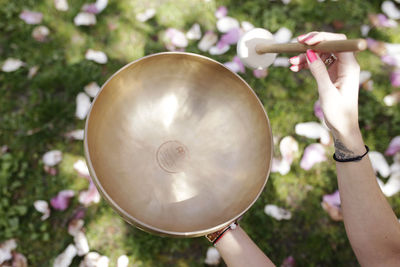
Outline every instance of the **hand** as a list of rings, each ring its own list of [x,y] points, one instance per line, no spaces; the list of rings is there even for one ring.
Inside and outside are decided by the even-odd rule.
[[[335,53],[337,60],[327,69],[323,61],[330,57],[331,53],[316,53],[309,49],[306,54],[301,54],[290,59],[290,63],[293,64],[290,69],[295,72],[308,67],[317,81],[320,103],[323,111],[326,124],[330,129],[334,138],[340,138],[359,134],[358,117],[358,100],[360,67],[357,62],[352,52]],[[346,39],[346,35],[324,32],[312,32],[298,37],[298,42],[310,45],[315,45],[322,41],[335,40],[342,40]]]

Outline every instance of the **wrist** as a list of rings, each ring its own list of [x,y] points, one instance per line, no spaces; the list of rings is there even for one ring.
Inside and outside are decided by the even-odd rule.
[[[360,155],[364,153],[365,151],[365,146],[362,137],[361,132],[358,127],[354,129],[345,133],[332,133],[334,140],[335,148],[335,152],[339,155],[341,154],[339,153],[344,153],[348,156],[356,155]]]

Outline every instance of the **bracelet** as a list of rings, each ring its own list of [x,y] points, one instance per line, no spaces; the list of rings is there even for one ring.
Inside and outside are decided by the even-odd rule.
[[[226,232],[232,229],[233,230],[238,226],[237,222],[235,222],[229,225],[229,226],[218,231],[207,235],[205,236],[209,241],[213,243],[214,246],[216,246],[216,244],[223,236]]]
[[[363,155],[354,157],[352,158],[342,159],[338,159],[335,154],[334,152],[333,156],[333,159],[338,162],[349,162],[360,161],[369,151],[369,147],[366,145],[365,144],[366,151]]]

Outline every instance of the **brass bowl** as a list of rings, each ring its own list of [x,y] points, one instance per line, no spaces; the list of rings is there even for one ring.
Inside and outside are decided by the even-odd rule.
[[[268,118],[262,104],[247,83],[220,63],[203,56],[187,53],[170,52],[146,56],[123,67],[105,83],[93,102],[86,122],[84,143],[85,153],[91,175],[100,193],[125,220],[143,230],[159,235],[179,237],[194,237],[208,234],[226,226],[246,212],[261,194],[268,178],[272,155],[272,136]]]

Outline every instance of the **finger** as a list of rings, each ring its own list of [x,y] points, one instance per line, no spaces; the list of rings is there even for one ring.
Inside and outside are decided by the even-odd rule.
[[[322,41],[326,41],[331,40],[329,41],[336,40],[345,40],[347,39],[346,35],[342,34],[333,33],[325,32],[320,32],[314,35],[313,35],[309,38],[304,39],[304,43],[308,45],[314,45]]]
[[[319,94],[322,99],[328,97],[328,96],[331,92],[330,91],[334,87],[330,79],[329,74],[327,70],[325,65],[317,53],[316,53],[312,50],[308,49],[306,54],[309,68],[312,74],[316,80],[317,81]]]
[[[300,64],[307,63],[306,57],[305,54],[300,54],[300,55],[293,57],[289,59],[289,62],[294,65],[298,65]]]
[[[307,63],[302,63],[304,64],[296,65],[292,65],[290,68],[290,70],[294,72],[298,72],[303,69],[307,69],[308,67]]]
[[[315,35],[319,33],[315,31],[313,32],[311,32],[298,36],[297,39],[299,43],[304,43],[304,41],[308,39],[309,38],[310,38]]]

